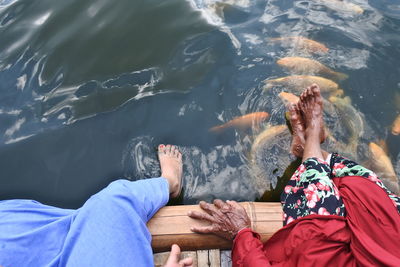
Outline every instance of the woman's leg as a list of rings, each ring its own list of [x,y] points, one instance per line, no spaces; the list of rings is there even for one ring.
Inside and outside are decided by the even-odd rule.
[[[329,177],[330,169],[327,163],[317,158],[309,158],[299,166],[295,173],[289,181],[281,196],[281,200],[283,207],[284,215],[284,225],[294,220],[311,214],[330,215],[334,215],[345,216],[345,210],[343,202],[339,195],[338,189]]]
[[[314,85],[305,90],[301,96],[299,105],[290,108],[292,129],[294,134],[304,135],[305,142],[303,156],[304,161],[296,171],[288,183],[281,196],[284,214],[284,225],[294,220],[311,214],[330,215],[337,215],[344,216],[345,211],[343,203],[339,195],[338,190],[329,177],[331,170],[327,162],[323,161],[323,153],[320,147],[320,138],[323,130],[322,107],[322,100],[318,86]],[[292,149],[296,147],[296,143],[303,138],[294,136],[293,139]],[[298,127],[304,125],[306,127]]]
[[[162,177],[131,182],[126,180],[119,180],[112,183],[106,188],[90,198],[81,208],[77,210],[76,215],[72,220],[70,228],[60,255],[59,266],[154,266],[151,244],[151,235],[146,225],[149,219],[162,207],[167,203],[170,196],[178,196],[180,189],[182,170],[181,154],[172,146],[159,148],[159,157],[162,173]]]

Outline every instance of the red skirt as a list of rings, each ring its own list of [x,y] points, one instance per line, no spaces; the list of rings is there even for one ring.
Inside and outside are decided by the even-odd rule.
[[[400,216],[386,192],[375,184],[367,179],[360,177],[350,177],[332,178],[338,188],[346,208],[346,217],[332,215],[328,216],[320,215],[310,215],[296,220],[281,229],[276,233],[264,244],[259,241],[258,235],[250,230],[241,231],[235,239],[232,254],[233,266],[364,266],[400,266]]]

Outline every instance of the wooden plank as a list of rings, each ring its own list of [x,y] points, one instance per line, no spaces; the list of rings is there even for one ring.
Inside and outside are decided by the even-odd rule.
[[[166,262],[169,256],[170,252],[165,252],[161,253],[157,253],[153,255],[154,261],[154,266],[157,267],[162,267]],[[201,266],[197,264],[197,255],[196,251],[183,251],[181,254],[181,259],[187,258],[190,257],[193,259],[193,267]]]
[[[209,265],[208,250],[198,250],[197,253],[197,260],[198,266],[204,267],[208,267]]]
[[[224,239],[218,237],[214,235],[187,234],[185,235],[174,235],[173,237],[164,235],[158,236],[153,236],[152,242],[153,252],[161,252],[170,250],[171,244],[171,238],[174,239],[173,243],[177,244],[183,249],[188,250],[192,250],[201,249],[205,247],[208,249],[215,249],[222,248],[227,249],[231,248],[232,244]]]
[[[218,249],[214,249],[212,250],[198,250],[197,253],[198,266],[205,267],[220,267],[220,262],[221,264],[220,257],[220,250]]]
[[[152,235],[152,246],[154,252],[158,252],[169,251],[172,244],[175,243],[179,245],[182,250],[215,249],[231,249],[232,243],[214,235],[203,235],[194,233],[190,230],[191,226],[204,226],[210,224],[204,221],[195,220],[187,216],[188,210],[201,210],[198,205],[192,205],[190,206],[170,206],[162,208],[148,223],[147,225]],[[278,230],[282,227],[282,211],[280,203],[262,203],[245,202],[240,203],[246,210],[252,222],[251,228],[260,234],[262,241],[266,241]]]
[[[198,264],[197,254],[196,251],[186,251],[182,252],[181,260],[182,259],[190,257],[193,259],[193,263],[192,267],[196,267],[200,266]]]
[[[231,251],[229,250],[224,250],[220,252],[221,262],[221,267],[232,267]]]
[[[154,265],[155,267],[159,267],[163,266],[166,262],[170,253],[171,252],[164,252],[162,253],[157,253],[153,255],[154,261]]]
[[[170,235],[191,234],[195,234],[189,228],[194,225],[199,226],[206,226],[210,224],[208,222],[195,220],[188,217],[179,217],[163,217],[156,220],[151,220],[147,225],[150,230],[151,228],[151,233],[153,236],[160,235]],[[253,221],[253,228],[259,232],[259,234],[275,232],[278,229],[282,227],[282,219],[278,220],[273,220]]]
[[[209,253],[210,267],[220,267],[221,262],[220,257],[220,250],[218,249],[212,249],[214,250],[209,250]]]
[[[153,218],[169,216],[173,217],[175,216],[179,216],[186,215],[189,210],[200,211],[202,211],[199,205],[181,205],[177,206],[168,206],[161,209],[153,216]],[[276,213],[281,214],[282,212],[281,204],[276,202],[257,202],[252,205],[256,206],[257,212],[269,214],[270,213]],[[241,202],[243,203],[238,203],[240,204],[248,211],[250,210],[249,206],[248,206],[250,202]]]

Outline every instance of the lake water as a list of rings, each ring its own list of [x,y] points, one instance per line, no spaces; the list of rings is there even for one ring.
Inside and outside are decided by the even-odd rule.
[[[275,62],[286,56],[301,56],[315,59],[335,70],[348,74],[349,78],[338,83],[346,95],[351,98],[354,109],[363,120],[363,125],[355,125],[355,130],[337,126],[337,118],[326,116],[335,139],[351,141],[351,131],[360,133],[357,140],[359,146],[353,156],[362,163],[368,160],[367,146],[370,141],[386,140],[393,165],[400,169],[400,136],[391,135],[390,126],[400,112],[400,3],[396,0],[351,0],[342,5],[339,1],[230,0],[224,1],[202,0],[142,0],[70,0],[64,1],[0,0],[0,198],[32,198],[45,203],[70,208],[78,207],[90,196],[114,180],[123,177],[133,180],[160,175],[155,150],[158,143],[179,144],[184,156],[184,194],[181,202],[189,203],[216,198],[240,200],[276,200],[282,185],[282,175],[286,179],[298,162],[286,152],[290,144],[290,136],[287,131],[269,142],[260,153],[266,155],[256,164],[263,164],[265,178],[254,174],[252,145],[262,130],[242,131],[231,129],[218,134],[209,132],[210,128],[249,113],[265,111],[270,114],[266,125],[285,125],[285,107],[277,94],[282,90],[278,86],[264,92],[264,80],[291,75]],[[326,54],[310,54],[299,46],[282,44],[270,38],[301,36],[320,42],[330,49]],[[353,119],[342,114],[339,122]],[[275,189],[263,195],[265,189]]]

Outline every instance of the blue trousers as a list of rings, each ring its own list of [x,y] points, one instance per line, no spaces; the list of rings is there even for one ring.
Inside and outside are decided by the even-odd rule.
[[[32,200],[10,200],[0,201],[0,265],[5,267],[42,266],[105,266],[109,267],[138,266],[154,266],[151,244],[151,235],[146,226],[149,219],[162,207],[169,201],[169,187],[166,178],[154,178],[132,182],[125,180],[118,180],[113,182],[107,187],[93,196],[80,208],[76,210],[59,208],[48,206]]]

